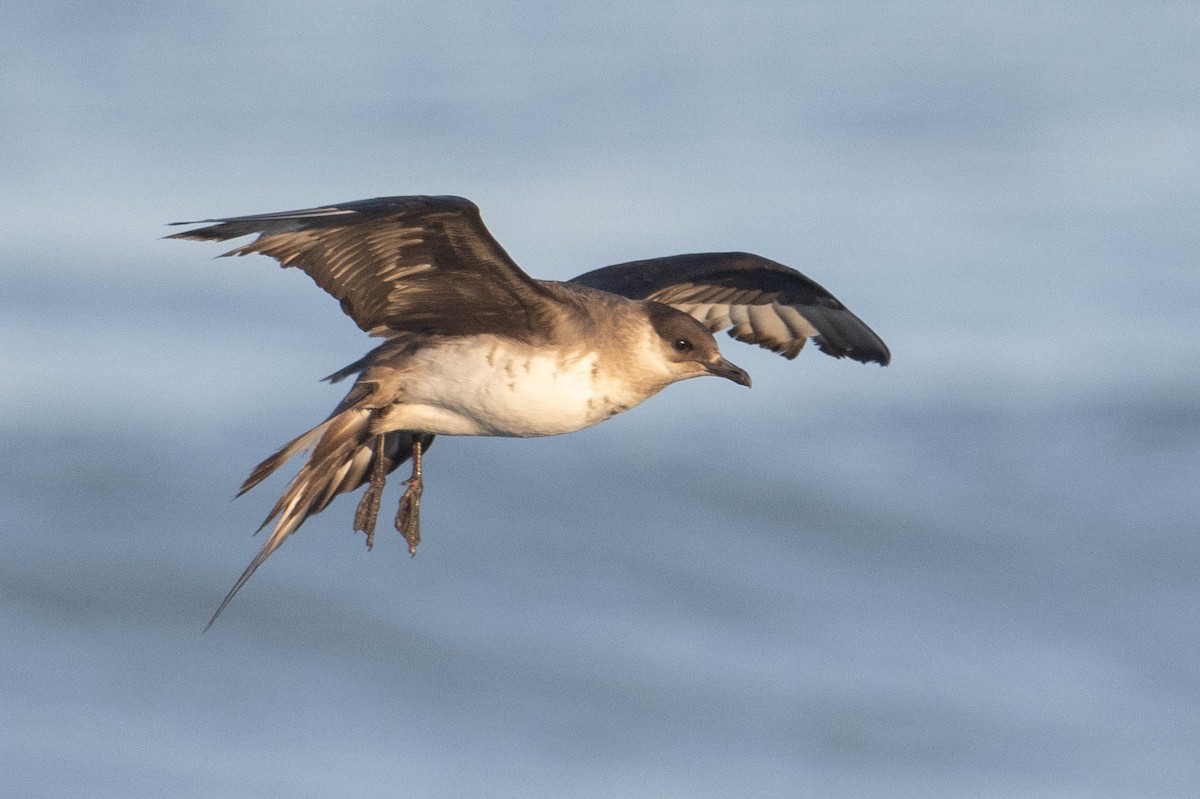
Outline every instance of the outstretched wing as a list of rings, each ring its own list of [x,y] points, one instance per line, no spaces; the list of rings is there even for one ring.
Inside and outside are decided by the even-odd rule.
[[[636,299],[654,300],[673,306],[695,317],[714,332],[729,328],[731,337],[767,348],[792,360],[811,337],[822,352],[837,358],[848,357],[861,362],[875,362],[885,366],[890,360],[890,352],[879,336],[820,285],[792,268],[753,254],[735,252],[690,254],[623,263],[598,269],[576,277],[571,282]]]
[[[522,272],[484,226],[478,208],[467,199],[450,196],[405,196],[355,201],[303,210],[177,224],[207,224],[168,238],[221,241],[257,233],[259,238],[224,255],[264,254],[278,260],[283,267],[296,266],[309,275],[318,285],[341,302],[343,310],[365,331],[375,336],[395,331],[434,331],[452,335],[503,331],[523,339],[537,341],[537,320],[554,301],[545,287]]]

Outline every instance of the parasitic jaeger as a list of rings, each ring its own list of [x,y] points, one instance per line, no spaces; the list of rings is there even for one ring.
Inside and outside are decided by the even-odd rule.
[[[206,225],[168,237],[218,242],[258,233],[257,239],[223,255],[260,253],[302,270],[334,298],[362,330],[385,341],[365,356],[326,378],[330,383],[358,375],[352,387],[326,420],[287,444],[252,470],[237,495],[247,492],[302,450],[312,451],[259,529],[274,521],[272,533],[213,614],[211,625],[259,566],[310,516],[322,511],[337,495],[367,485],[353,523],[371,548],[386,475],[411,457],[414,465],[394,523],[414,555],[418,546],[423,454],[437,435],[530,437],[566,433],[594,425],[636,405],[676,381],[712,374],[749,387],[750,375],[723,357],[712,334],[728,328],[730,336],[794,359],[810,337],[825,354],[887,365],[891,355],[881,339],[823,287],[792,268],[748,253],[700,253],[631,262],[597,269],[565,282],[537,280],[524,273],[488,232],[474,203],[455,196],[403,196],[356,201],[303,210],[183,223]]]

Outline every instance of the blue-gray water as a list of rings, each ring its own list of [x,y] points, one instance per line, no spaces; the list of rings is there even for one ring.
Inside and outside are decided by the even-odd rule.
[[[633,4],[571,8],[550,4],[228,4],[180,6],[50,4],[1,12],[0,265],[0,542],[0,766],[7,796],[197,796],[1193,796],[1200,781],[1200,393],[1200,240],[1200,12],[1194,4]],[[287,476],[229,502],[251,465],[326,414],[341,392],[317,381],[371,344],[307,278],[263,259],[211,260],[217,247],[159,240],[165,222],[396,193],[460,193],[477,200],[493,233],[533,275],[560,279],[605,263],[677,252],[745,248],[793,265],[821,281],[882,334],[896,355],[887,370],[830,360],[812,349],[792,363],[722,338],[726,353],[755,376],[751,392],[715,379],[691,381],[596,429],[545,440],[440,439],[429,454],[421,552],[410,561],[398,536],[382,535],[370,554],[350,528],[354,499],[341,499],[274,555],[207,635],[199,629],[259,544],[250,537]]]

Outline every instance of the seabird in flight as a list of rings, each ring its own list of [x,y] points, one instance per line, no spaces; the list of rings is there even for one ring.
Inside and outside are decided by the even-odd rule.
[[[263,254],[303,271],[337,300],[360,328],[384,341],[367,355],[326,378],[332,383],[357,375],[354,385],[328,418],[257,465],[240,489],[239,497],[304,449],[312,452],[261,526],[274,522],[273,531],[213,615],[209,627],[255,571],[308,517],[321,511],[338,495],[368,484],[355,512],[354,529],[365,533],[370,549],[386,475],[411,457],[414,465],[394,523],[414,555],[420,539],[419,510],[422,493],[422,455],[437,434],[526,437],[562,434],[594,425],[638,404],[676,381],[712,374],[749,387],[750,375],[723,357],[712,334],[727,328],[731,336],[794,359],[809,338],[827,355],[887,365],[891,355],[881,339],[825,289],[792,268],[748,253],[701,253],[632,262],[601,268],[566,282],[533,279],[522,271],[488,232],[474,203],[455,196],[406,196],[353,201],[304,210],[184,223],[206,225],[169,238],[220,241],[256,234],[258,238],[224,255]]]

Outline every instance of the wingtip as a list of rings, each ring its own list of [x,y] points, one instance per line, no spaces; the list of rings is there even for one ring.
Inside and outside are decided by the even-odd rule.
[[[883,367],[889,366],[891,359],[891,353],[886,348],[881,350],[872,350],[865,352],[860,352],[850,351],[843,355],[863,364],[873,363]]]
[[[854,321],[861,327],[859,331],[853,333],[854,342],[844,329],[840,331],[835,327],[830,327],[825,333],[813,336],[812,340],[820,352],[836,359],[848,358],[861,364],[875,363],[886,367],[891,361],[891,352],[885,343],[859,320],[853,316]]]
[[[864,354],[851,353],[846,353],[846,356],[860,363],[865,364],[873,363],[885,368],[891,361],[891,356],[890,352],[879,353],[875,352]]]

